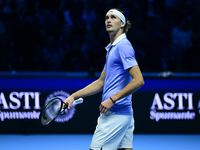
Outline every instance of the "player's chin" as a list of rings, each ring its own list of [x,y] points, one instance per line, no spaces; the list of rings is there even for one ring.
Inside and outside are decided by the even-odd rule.
[[[106,31],[109,33],[113,32],[113,30],[107,28]]]

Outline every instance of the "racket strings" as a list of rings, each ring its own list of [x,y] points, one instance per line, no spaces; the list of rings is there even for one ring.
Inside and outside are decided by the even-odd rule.
[[[61,104],[61,101],[57,99],[53,99],[55,100],[49,102],[46,106],[43,112],[42,111],[41,123],[45,125],[52,121],[55,117],[57,117],[58,114],[59,116]]]

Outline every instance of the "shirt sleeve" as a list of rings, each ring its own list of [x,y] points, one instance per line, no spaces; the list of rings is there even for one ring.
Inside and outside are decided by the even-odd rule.
[[[135,57],[135,52],[130,42],[128,41],[123,42],[125,41],[121,42],[123,43],[119,43],[118,48],[118,50],[120,57],[121,60],[124,68],[125,70],[134,66],[138,65],[138,64]]]
[[[106,65],[105,63],[103,70],[107,71],[106,70]]]

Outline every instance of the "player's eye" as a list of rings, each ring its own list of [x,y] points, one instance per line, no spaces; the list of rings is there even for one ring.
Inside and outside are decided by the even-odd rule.
[[[105,19],[106,20],[110,17],[106,16]]]
[[[116,16],[112,15],[111,14],[111,18],[116,18]]]
[[[115,19],[116,19],[116,16],[112,15],[108,16],[106,16],[105,19],[106,20],[110,19],[108,18]]]

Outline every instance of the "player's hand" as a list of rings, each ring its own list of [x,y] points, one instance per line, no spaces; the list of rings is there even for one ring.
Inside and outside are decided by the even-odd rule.
[[[110,108],[114,105],[113,102],[109,99],[107,99],[107,100],[101,103],[99,107],[101,113],[106,114]]]
[[[68,107],[67,109],[71,109],[72,108],[71,104],[73,103],[74,99],[74,97],[72,96],[70,96],[64,100],[64,103],[68,103]],[[63,108],[66,108],[67,106],[64,104]]]

